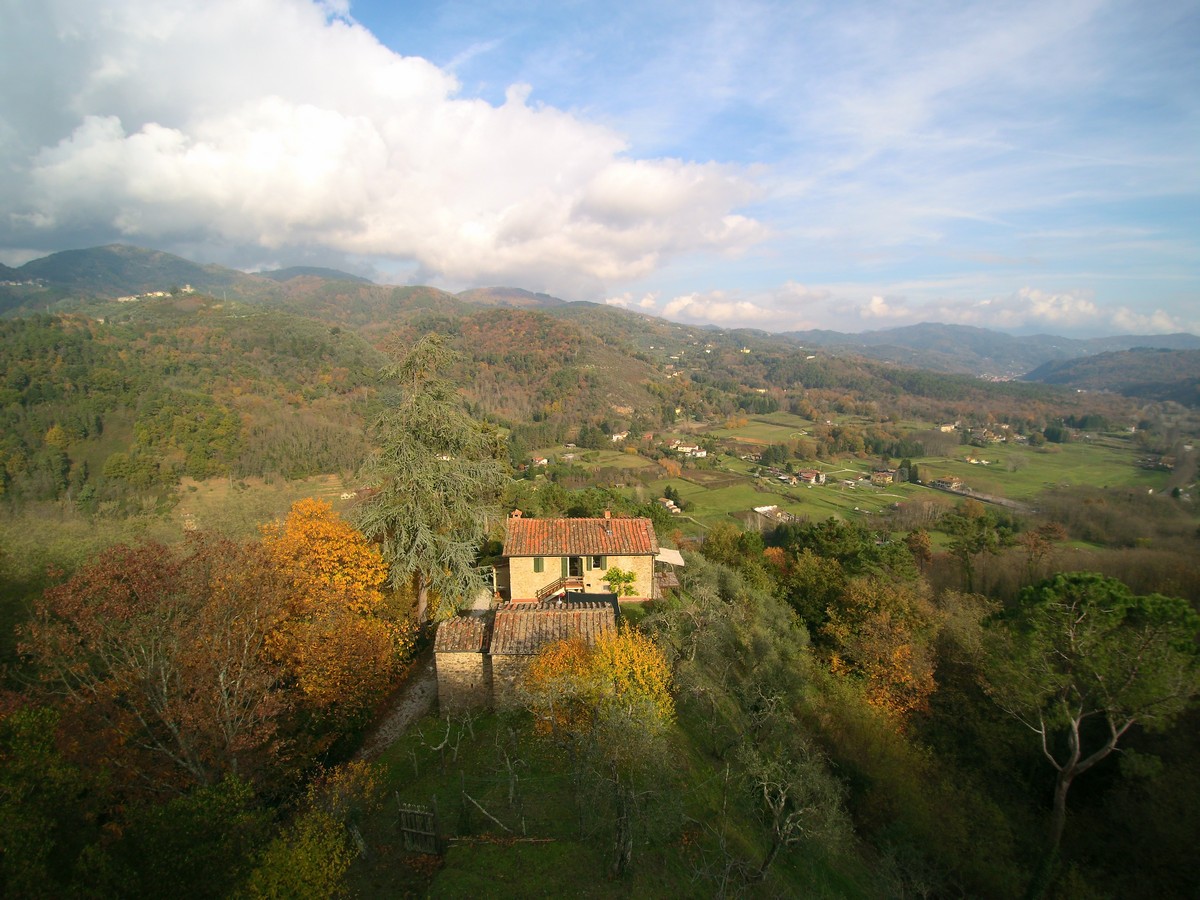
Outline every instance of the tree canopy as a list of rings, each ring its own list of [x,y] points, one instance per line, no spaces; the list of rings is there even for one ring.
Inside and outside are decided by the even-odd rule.
[[[1098,574],[1081,572],[1058,575],[1023,591],[1015,608],[993,622],[991,665],[986,687],[998,704],[1037,735],[1042,753],[1057,772],[1051,832],[1051,853],[1057,850],[1065,823],[1067,794],[1074,779],[1111,754],[1125,734],[1136,724],[1152,730],[1168,726],[1200,690],[1200,659],[1195,642],[1200,630],[1200,618],[1184,600],[1157,595],[1135,596],[1124,583]]]
[[[355,513],[356,523],[369,540],[378,542],[395,587],[412,587],[416,595],[418,621],[427,620],[431,592],[439,598],[442,612],[449,613],[484,585],[476,566],[476,554],[487,533],[489,522],[499,514],[498,502],[508,479],[503,440],[496,431],[472,417],[443,373],[455,357],[436,333],[418,341],[400,362],[384,367],[383,376],[397,382],[402,392],[400,402],[380,415],[374,423],[373,434],[377,447],[364,466],[365,493]]]

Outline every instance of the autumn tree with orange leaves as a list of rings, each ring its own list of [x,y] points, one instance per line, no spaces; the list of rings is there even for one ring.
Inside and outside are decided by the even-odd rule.
[[[21,651],[37,665],[45,689],[62,699],[84,754],[128,776],[127,783],[177,788],[187,784],[212,785],[227,773],[254,778],[279,750],[280,727],[292,705],[282,664],[268,651],[268,644],[285,617],[282,581],[258,545],[245,545],[198,534],[180,551],[156,543],[111,548],[67,582],[46,592],[34,607],[32,619],[24,629]]]
[[[354,717],[385,693],[398,666],[412,651],[415,629],[389,608],[383,589],[388,573],[380,552],[322,500],[310,498],[295,502],[285,520],[262,526],[262,542],[267,554],[288,583],[287,618],[271,638],[271,649],[293,675],[306,703],[336,718]]]
[[[901,720],[911,712],[926,708],[929,697],[935,689],[933,644],[940,627],[939,614],[929,599],[924,582],[896,582],[874,577],[860,577],[849,580],[839,601],[828,609],[828,620],[820,631],[832,646],[830,661],[833,672],[862,678],[868,702]]]
[[[387,573],[378,552],[320,500],[297,502],[287,520],[264,527],[263,541],[240,543],[198,532],[178,549],[155,543],[110,548],[65,583],[44,592],[22,632],[21,651],[34,665],[46,692],[61,701],[81,757],[112,767],[128,787],[180,788],[214,784],[228,774],[259,781],[287,757],[311,754],[381,695],[412,646],[413,627],[393,616],[382,589]],[[316,721],[298,714],[316,712]]]

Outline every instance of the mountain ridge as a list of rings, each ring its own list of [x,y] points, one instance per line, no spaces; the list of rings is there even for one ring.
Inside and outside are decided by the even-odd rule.
[[[981,327],[928,322],[859,333],[824,330],[780,332],[687,325],[585,301],[573,302],[515,287],[480,287],[452,293],[430,286],[380,285],[365,278],[329,268],[302,265],[252,274],[212,264],[199,264],[173,254],[122,244],[62,251],[13,267],[0,268],[0,281],[19,282],[0,286],[0,314],[15,315],[33,311],[70,311],[85,303],[184,287],[268,305],[356,327],[370,328],[371,320],[390,319],[399,314],[418,316],[459,315],[469,308],[502,308],[597,320],[599,307],[615,314],[604,316],[612,341],[637,346],[639,335],[618,335],[624,324],[653,320],[658,328],[678,328],[697,334],[721,334],[789,344],[800,350],[818,349],[837,355],[852,355],[896,365],[952,374],[966,374],[1004,380],[1022,376],[1047,363],[1142,347],[1176,350],[1200,349],[1200,337],[1185,333],[1166,335],[1124,335],[1083,339],[1045,334],[1018,336]]]

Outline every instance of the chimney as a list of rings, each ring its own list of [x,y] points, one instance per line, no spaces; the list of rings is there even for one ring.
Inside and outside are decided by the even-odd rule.
[[[519,519],[524,515],[520,509],[514,509],[509,516],[510,518]]]
[[[611,512],[609,509],[605,509],[604,512],[604,518],[607,519],[611,519],[612,517]]]

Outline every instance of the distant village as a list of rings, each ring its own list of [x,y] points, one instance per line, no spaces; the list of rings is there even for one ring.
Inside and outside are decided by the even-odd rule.
[[[122,303],[134,302],[146,299],[157,298],[163,298],[171,296],[176,293],[189,294],[193,293],[195,289],[189,284],[185,284],[177,289],[150,291],[135,295],[122,296],[115,298],[115,302]]]

